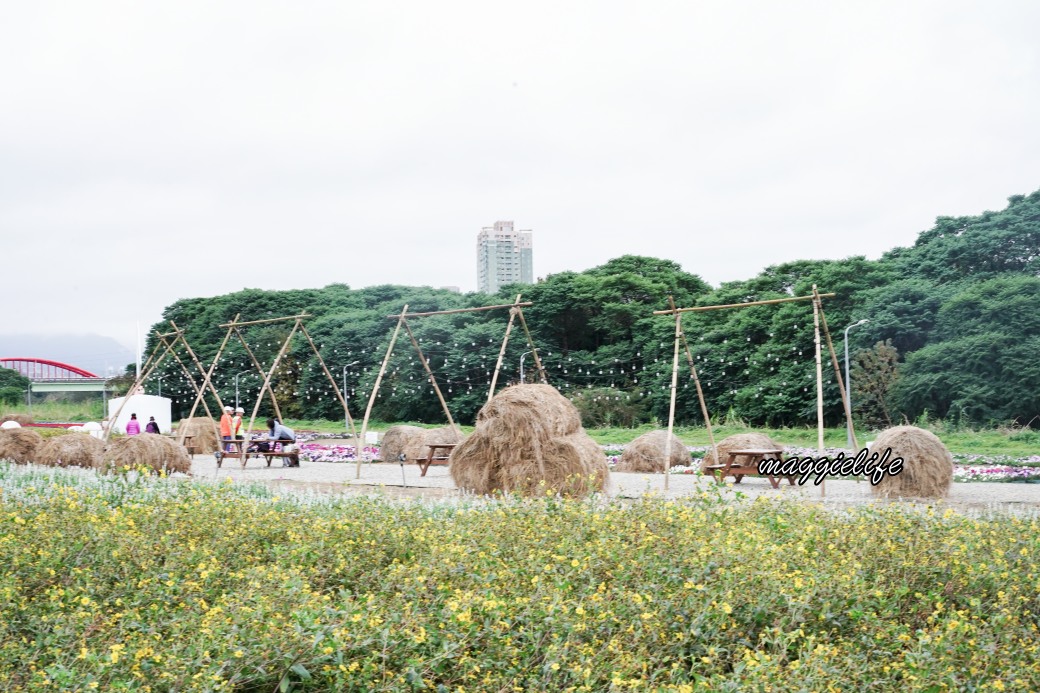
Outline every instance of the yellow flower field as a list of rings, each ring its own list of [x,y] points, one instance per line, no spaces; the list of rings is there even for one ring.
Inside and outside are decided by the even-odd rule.
[[[278,497],[261,488],[28,468],[0,465],[0,690],[134,690],[555,691],[1040,690],[1040,519],[1004,515],[978,519],[940,510],[868,507],[842,512],[780,502],[727,503],[710,496],[687,500],[622,502],[500,499],[431,504],[364,498]]]

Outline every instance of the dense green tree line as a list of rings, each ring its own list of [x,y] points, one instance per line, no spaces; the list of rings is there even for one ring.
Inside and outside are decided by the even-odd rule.
[[[1040,345],[1040,192],[1010,198],[1007,209],[974,217],[942,218],[911,247],[892,250],[877,261],[858,257],[829,261],[799,261],[768,267],[755,277],[714,288],[668,259],[625,256],[584,272],[562,272],[533,285],[505,287],[497,296],[388,285],[353,290],[342,284],[302,291],[247,290],[216,298],[180,300],[167,308],[163,317],[180,327],[202,363],[209,365],[220,347],[231,319],[256,320],[309,313],[306,325],[333,377],[346,390],[354,416],[364,411],[399,312],[406,304],[413,313],[511,302],[517,293],[535,304],[523,311],[549,380],[582,407],[589,423],[628,424],[667,416],[675,321],[651,313],[666,308],[669,295],[681,306],[706,306],[810,294],[813,285],[837,295],[824,301],[825,317],[840,360],[844,327],[865,317],[870,321],[850,332],[858,413],[872,425],[929,415],[980,424],[1017,420],[1024,424],[1040,413],[1040,367],[1035,356]],[[791,303],[685,314],[683,326],[712,416],[734,415],[757,424],[795,425],[815,422],[816,405],[813,316],[810,302]],[[412,319],[409,323],[457,420],[470,423],[486,397],[508,318],[507,309]],[[372,411],[381,420],[444,421],[444,416],[408,335],[401,333]],[[294,338],[272,383],[285,417],[338,419],[343,411],[306,339]],[[250,412],[261,381],[245,349],[232,338],[213,376],[224,402],[234,402],[236,374],[240,401]],[[526,381],[537,378],[537,368],[519,324],[510,335],[498,386],[520,381],[521,360]],[[247,344],[265,367],[273,361],[292,325],[291,321],[244,327]],[[194,395],[175,360],[162,363],[163,393],[173,393],[177,416],[186,414]],[[702,418],[684,353],[677,395],[679,422],[698,422]],[[824,351],[825,416],[830,424],[841,421],[842,410],[836,376]],[[155,328],[165,332],[172,328],[166,321]]]

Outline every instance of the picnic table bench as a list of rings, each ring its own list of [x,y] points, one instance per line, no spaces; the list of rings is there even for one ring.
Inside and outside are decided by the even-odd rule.
[[[740,483],[744,476],[761,476],[758,467],[759,462],[766,459],[782,459],[783,449],[743,449],[730,451],[726,456],[725,462],[706,466],[705,470],[712,474],[718,483],[724,483],[725,476],[731,476],[735,477],[735,483]],[[778,488],[782,479],[774,475],[766,475],[773,488]],[[790,485],[794,485],[794,476],[787,476]]]
[[[417,458],[415,461],[419,466],[421,471],[420,476],[424,477],[428,469],[432,465],[447,465],[452,451],[458,444],[457,443],[445,444],[446,443],[428,444],[429,451],[426,457]],[[445,450],[447,452],[438,454],[438,450]]]
[[[251,455],[254,459],[262,457],[266,458],[266,466],[270,467],[273,458],[288,458],[298,460],[298,452],[285,452],[280,449],[264,451],[249,451],[247,446],[243,451],[243,444],[259,442],[271,442],[278,446],[282,441],[247,441],[240,439],[236,440],[223,440],[219,441],[222,449],[215,454],[217,467],[220,468],[224,459],[241,459],[241,468],[245,468],[247,461]],[[236,451],[227,451],[222,448],[228,445],[235,447]]]

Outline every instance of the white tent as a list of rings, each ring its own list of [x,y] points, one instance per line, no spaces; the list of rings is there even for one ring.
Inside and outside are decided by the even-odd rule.
[[[125,434],[126,424],[130,419],[132,414],[136,414],[142,434],[150,417],[154,417],[161,433],[170,433],[172,429],[171,410],[171,399],[150,395],[138,394],[130,397],[125,406],[122,405],[124,398],[113,398],[108,401],[108,414],[109,418],[122,407],[118,420],[109,422],[113,433]]]

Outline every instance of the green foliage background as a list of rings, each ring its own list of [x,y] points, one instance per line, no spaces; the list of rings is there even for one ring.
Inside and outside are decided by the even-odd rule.
[[[517,293],[535,304],[524,312],[550,382],[570,397],[583,392],[583,404],[601,420],[637,423],[664,419],[668,409],[674,321],[651,313],[666,308],[669,294],[682,306],[725,304],[809,294],[814,284],[837,297],[824,301],[825,315],[840,360],[844,326],[866,317],[870,322],[850,332],[851,354],[887,342],[900,357],[898,375],[884,401],[894,421],[946,417],[965,424],[1028,423],[1040,413],[1040,369],[1036,357],[1040,343],[1040,191],[1010,198],[1006,209],[973,217],[942,217],[909,248],[896,248],[879,259],[802,260],[769,267],[754,277],[713,288],[672,260],[627,255],[586,271],[554,274],[534,285],[504,287],[498,295],[462,294],[432,288],[385,285],[353,290],[341,283],[314,290],[266,291],[251,289],[215,298],[182,299],[167,308],[157,330],[170,331],[169,320],[181,327],[200,360],[208,366],[223,341],[229,320],[259,320],[308,312],[307,327],[339,387],[346,383],[351,410],[357,416],[364,410],[394,325],[392,318],[406,304],[413,313],[511,302]],[[683,322],[712,416],[732,414],[755,425],[788,426],[815,423],[815,376],[812,310],[808,301],[750,308],[687,314]],[[508,316],[503,310],[416,319],[410,322],[457,420],[469,424],[485,400]],[[296,338],[272,383],[286,418],[340,420],[343,409],[305,339]],[[406,335],[401,335],[372,412],[381,421],[442,422],[445,417]],[[241,345],[230,341],[213,379],[227,403],[235,400],[235,374],[239,375],[239,401],[250,412],[262,381]],[[273,361],[292,323],[270,323],[245,329],[247,342],[265,368]],[[195,395],[176,362],[168,358],[156,375],[164,375],[163,393],[175,396],[175,416],[185,416]],[[679,423],[698,424],[702,418],[684,358],[677,399]],[[498,386],[520,381],[520,358],[528,349],[520,329],[512,332]],[[827,424],[843,420],[838,386],[825,351],[824,378]],[[538,375],[529,354],[523,364],[527,381]],[[272,413],[266,401],[260,416]],[[145,354],[157,345],[153,335]]]

